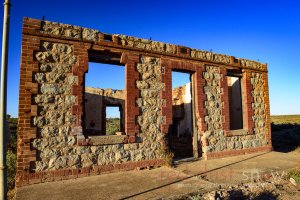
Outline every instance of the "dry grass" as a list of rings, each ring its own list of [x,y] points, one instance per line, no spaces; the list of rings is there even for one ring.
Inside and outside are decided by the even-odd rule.
[[[300,146],[298,147],[294,150],[294,151],[298,153],[300,153]]]
[[[295,168],[290,171],[289,171],[287,176],[289,177],[287,178],[292,178],[298,183],[300,183],[300,167],[296,167],[298,168]]]
[[[173,165],[173,163],[174,153],[169,151],[167,153],[166,151],[165,158],[165,165],[169,167],[172,167]]]
[[[271,116],[271,123],[278,124],[300,124],[300,115],[275,115]]]
[[[7,194],[7,198],[8,200],[12,200],[15,199],[15,189],[11,189],[13,190],[9,190]]]

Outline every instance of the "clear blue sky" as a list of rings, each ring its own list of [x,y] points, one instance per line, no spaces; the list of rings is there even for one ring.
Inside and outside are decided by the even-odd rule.
[[[11,0],[13,5],[11,11],[11,26],[9,52],[8,101],[8,113],[17,117],[19,74],[21,43],[21,29],[23,16],[41,19],[43,15],[48,20],[97,29],[103,32],[125,34],[143,38],[151,38],[155,40],[207,50],[260,61],[268,63],[271,107],[271,114],[300,114],[300,68],[299,64],[300,50],[300,1],[279,0],[267,1],[252,0],[244,1],[239,0],[209,1],[205,0],[185,1],[174,0],[170,1],[159,0],[143,1],[139,0],[133,1],[98,1],[50,0]],[[1,16],[3,16],[3,9],[1,8]]]

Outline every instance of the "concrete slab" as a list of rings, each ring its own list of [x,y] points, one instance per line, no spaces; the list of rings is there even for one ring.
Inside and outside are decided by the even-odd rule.
[[[254,181],[254,180],[267,178],[267,176],[274,176],[280,172],[280,176],[282,173],[287,173],[288,169],[292,168],[296,166],[300,166],[300,154],[295,152],[284,153],[278,152],[267,152],[265,153],[260,153],[244,155],[239,156],[216,159],[207,161],[203,160],[178,165],[175,169],[186,174],[202,176],[206,180],[216,183],[223,184],[234,184],[244,182]]]
[[[286,171],[291,168],[300,165],[300,158],[299,153],[292,152],[288,153],[271,152],[267,153],[259,153],[205,161],[201,160],[193,162],[182,163],[173,168],[163,167],[151,170],[147,170],[120,172],[76,179],[58,182],[46,183],[28,186],[16,189],[17,200],[38,200],[43,199],[47,200],[62,199],[68,200],[87,199],[149,199],[168,198],[198,191],[208,191],[216,188],[220,185],[253,181],[258,178],[265,178],[273,173],[280,171]]]
[[[68,180],[60,182],[52,182],[28,186],[17,189],[17,200],[26,200],[24,199],[36,200],[45,199],[50,200],[63,199],[67,200],[84,199],[139,199],[163,197],[185,194],[185,192],[192,192],[197,191],[191,187],[185,188],[185,185],[190,185],[200,181],[194,178],[182,181],[182,178],[187,176],[185,174],[167,167],[162,167],[157,169],[149,170],[131,171],[114,173],[82,178],[73,180]]]

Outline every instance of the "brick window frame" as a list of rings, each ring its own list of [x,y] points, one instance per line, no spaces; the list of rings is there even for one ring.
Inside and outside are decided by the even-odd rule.
[[[224,126],[225,136],[239,136],[253,134],[253,128],[251,120],[252,118],[252,113],[251,115],[252,110],[251,103],[252,105],[251,93],[252,87],[250,81],[250,73],[246,70],[242,70],[238,73],[241,75],[240,80],[241,87],[242,115],[243,128],[242,129],[232,130],[230,128],[230,121],[229,100],[229,94],[228,96],[229,91],[227,83],[227,72],[233,68],[226,68],[221,70],[224,77],[221,83],[223,89],[223,93],[222,100],[224,104],[223,107],[223,111],[225,119],[223,124]]]
[[[74,69],[73,71],[74,75],[78,76],[78,85],[74,86],[73,90],[73,94],[77,96],[78,100],[78,105],[74,106],[73,110],[73,114],[77,114],[77,116],[81,116],[77,123],[77,126],[72,128],[72,134],[77,136],[77,146],[93,146],[106,145],[119,144],[134,143],[139,142],[138,137],[139,128],[136,122],[136,118],[139,114],[139,110],[134,100],[139,97],[139,92],[135,84],[139,77],[138,73],[135,69],[136,63],[140,62],[139,61],[139,55],[129,55],[123,52],[118,52],[121,54],[120,63],[124,65],[125,69],[125,106],[123,112],[125,112],[124,116],[125,120],[124,129],[125,135],[109,135],[91,136],[87,136],[84,132],[84,105],[83,101],[85,89],[84,90],[85,73],[87,72],[89,59],[88,51],[86,51],[85,54],[78,55],[80,70]]]

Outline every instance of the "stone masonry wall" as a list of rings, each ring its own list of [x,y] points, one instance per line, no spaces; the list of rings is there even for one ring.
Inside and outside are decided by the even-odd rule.
[[[252,103],[252,107],[254,110],[254,114],[253,118],[254,124],[254,133],[256,133],[260,134],[265,133],[266,129],[265,114],[264,92],[263,87],[264,89],[264,82],[262,76],[262,74],[258,73],[252,73],[251,84],[253,88],[253,91],[251,92],[252,98],[253,96],[254,102]]]
[[[70,73],[72,66],[76,61],[76,57],[72,55],[73,50],[72,46],[58,43],[42,42],[41,51],[36,54],[36,58],[40,64],[40,72],[35,74],[35,81],[39,83],[40,93],[34,98],[39,108],[38,116],[34,117],[34,125],[38,127],[39,133],[39,137],[33,140],[32,145],[37,151],[37,159],[32,170],[37,172],[41,171],[73,168],[91,167],[97,165],[117,164],[129,161],[137,161],[159,159],[163,157],[162,151],[163,137],[161,130],[161,126],[164,122],[164,118],[161,114],[161,107],[164,101],[161,97],[161,93],[164,85],[161,81],[161,68],[159,59],[145,56],[141,58],[141,63],[137,64],[137,70],[141,75],[141,79],[136,82],[138,89],[140,90],[141,98],[137,99],[137,103],[141,109],[141,114],[138,118],[138,122],[141,127],[140,139],[143,143],[129,144],[121,144],[97,146],[76,146],[76,136],[70,135],[73,123],[77,117],[71,115],[72,105],[76,104],[76,98],[71,95],[71,86],[76,83],[76,78]]]
[[[159,141],[163,143],[164,136],[161,130],[161,126],[165,121],[165,117],[161,113],[161,107],[165,104],[165,100],[161,98],[162,94],[162,90],[165,88],[164,83],[162,83],[161,75],[162,69],[159,58],[148,57],[143,55],[141,58],[141,63],[137,64],[137,70],[140,74],[140,80],[136,80],[137,87],[140,91],[140,98],[138,98],[136,102],[141,111],[140,115],[138,117],[138,123],[140,126],[141,134],[145,140],[143,144],[148,146],[149,150],[151,150],[150,155],[156,155],[158,150],[159,151],[162,149],[161,144],[154,141]]]
[[[225,149],[226,145],[225,138],[223,137],[224,133],[222,125],[224,118],[221,111],[223,105],[221,100],[221,96],[222,92],[220,81],[223,76],[220,72],[220,68],[215,66],[210,66],[206,65],[206,70],[203,74],[203,76],[206,81],[206,85],[204,90],[205,92],[207,101],[205,103],[205,107],[207,112],[207,116],[205,118],[205,122],[207,125],[207,129],[204,133],[201,140],[202,140],[203,144],[207,144],[203,148],[204,153],[216,151],[221,151]]]
[[[33,119],[33,123],[38,129],[38,134],[39,138],[33,141],[32,146],[36,148],[39,156],[35,164],[35,169],[33,170],[39,171],[47,169],[55,169],[62,168],[67,166],[71,167],[77,165],[78,157],[69,154],[69,149],[64,148],[76,144],[76,138],[70,135],[70,132],[72,125],[76,120],[76,116],[72,116],[72,106],[76,101],[76,97],[71,95],[72,93],[72,85],[77,83],[77,77],[71,75],[72,65],[76,63],[76,58],[73,54],[73,50],[72,46],[58,43],[43,42],[41,45],[41,51],[36,53],[36,58],[39,63],[39,72],[35,74],[34,79],[38,84],[39,92],[34,99],[34,101],[38,106],[38,115]]]
[[[243,134],[239,133],[238,135],[229,137],[225,135],[225,131],[222,125],[225,119],[222,113],[222,107],[227,106],[221,101],[221,96],[223,93],[223,88],[221,88],[221,79],[224,79],[223,74],[220,74],[220,67],[206,65],[206,71],[203,75],[206,81],[205,92],[207,100],[205,104],[207,115],[205,118],[205,122],[207,123],[207,131],[205,131],[201,139],[203,144],[203,151],[206,155],[212,152],[218,152],[230,150],[238,150],[250,148],[254,148],[267,145],[267,142],[265,136],[265,130],[263,102],[263,94],[262,90],[263,84],[261,77],[261,74],[253,73],[251,80],[251,84],[253,85],[253,91],[251,92],[254,99],[252,106],[255,111],[255,116],[254,114],[253,119],[255,126],[255,134]]]
[[[194,49],[189,48],[171,44],[134,37],[120,34],[105,34],[106,35],[111,36],[113,41],[123,46],[131,47],[136,48],[143,50],[153,51],[165,53],[170,54],[181,54],[190,56],[192,58],[197,58],[202,59],[207,61],[211,61],[226,64],[231,64],[232,56],[225,55],[202,50]],[[42,32],[48,34],[56,36],[69,38],[80,39],[87,41],[94,42],[98,41],[99,39],[103,39],[104,33],[96,30],[70,25],[47,21],[43,21]],[[244,67],[250,67],[250,68],[263,70],[266,69],[264,65],[258,62],[250,60],[244,59],[237,59],[237,63]]]

